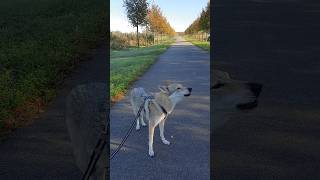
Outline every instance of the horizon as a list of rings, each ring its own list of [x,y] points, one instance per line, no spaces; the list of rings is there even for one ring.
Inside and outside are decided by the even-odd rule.
[[[205,8],[209,0],[184,0],[186,1],[171,0],[169,5],[168,0],[159,0],[155,1],[155,0],[151,1],[147,1],[150,6],[153,2],[159,6],[163,14],[167,19],[173,29],[177,32],[184,32],[187,27],[199,16],[203,8]],[[136,30],[129,22],[126,15],[125,10],[123,6],[123,1],[115,0],[110,0],[110,32],[117,31],[128,33],[131,32],[136,32]],[[178,9],[182,1],[184,4],[184,11],[177,11],[177,7]],[[139,27],[139,32],[142,32],[144,28]]]

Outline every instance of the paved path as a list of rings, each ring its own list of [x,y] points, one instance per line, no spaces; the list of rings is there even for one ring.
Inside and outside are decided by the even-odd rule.
[[[214,175],[216,179],[234,180],[278,179],[320,179],[320,103],[320,90],[319,79],[320,75],[319,34],[320,25],[319,20],[320,14],[319,1],[290,0],[217,0],[214,5],[215,29],[214,64],[215,68],[225,70],[238,79],[261,82],[264,86],[260,97],[258,109],[239,114],[226,123],[224,127],[214,132]]]
[[[168,49],[148,71],[134,85],[134,87],[143,87],[150,92],[158,92],[157,87],[166,80],[172,80],[193,88],[192,95],[186,98],[182,103],[178,104],[175,110],[169,117],[166,123],[165,130],[165,135],[171,143],[170,146],[162,144],[159,135],[159,131],[156,127],[154,142],[155,157],[151,159],[148,155],[148,139],[147,135],[148,131],[148,127],[143,127],[138,131],[134,130],[122,149],[110,163],[110,180],[125,179],[151,179],[156,180],[161,179],[173,179],[194,180],[209,179],[210,127],[210,106],[209,77],[210,73],[209,64],[209,53],[206,52],[180,39]],[[125,133],[129,127],[134,117],[131,108],[128,96],[113,106],[111,110],[111,126],[110,145],[111,153],[117,147]]]
[[[5,141],[0,143],[0,179],[3,180],[28,179],[43,180],[47,179],[72,180],[79,180],[81,176],[80,170],[75,166],[72,153],[72,150],[64,118],[65,104],[65,98],[72,88],[79,84],[91,82],[106,82],[108,77],[107,64],[107,53],[105,47],[92,52],[94,55],[91,60],[82,62],[75,71],[70,78],[67,79],[53,102],[46,108],[45,112],[40,115],[33,124],[23,128],[20,128],[13,132]]]

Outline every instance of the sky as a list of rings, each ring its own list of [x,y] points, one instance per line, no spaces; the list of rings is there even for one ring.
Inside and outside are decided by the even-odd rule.
[[[154,1],[161,9],[163,14],[167,19],[172,27],[174,28],[176,32],[184,32],[187,27],[199,16],[203,8],[205,8],[209,0],[146,0],[150,4]],[[123,6],[123,0],[110,0],[110,30],[112,31],[131,32],[135,32],[136,30],[128,21],[125,13],[125,9]]]

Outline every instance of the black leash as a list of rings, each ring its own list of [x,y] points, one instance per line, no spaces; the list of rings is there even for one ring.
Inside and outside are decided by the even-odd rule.
[[[114,157],[119,151],[122,147],[132,131],[133,128],[137,119],[138,119],[140,115],[142,110],[143,110],[145,103],[147,99],[154,99],[154,97],[152,96],[146,96],[144,99],[144,101],[140,107],[138,112],[134,120],[131,125],[131,127],[130,127],[122,141],[118,147],[112,154],[110,158],[111,161]]]
[[[101,134],[100,139],[98,141],[93,152],[92,152],[89,163],[85,172],[82,178],[82,180],[88,180],[92,173],[96,165],[96,164],[102,153],[102,149],[103,150],[106,143],[106,133],[104,132],[102,133]]]
[[[106,133],[109,128],[109,122],[107,122],[107,125],[105,131],[102,132],[100,137],[91,155],[89,163],[85,172],[82,178],[82,180],[88,180],[92,174],[93,171],[99,158],[100,158],[102,151],[104,148],[106,144]],[[142,111],[144,107],[145,103],[147,99],[154,99],[154,97],[152,96],[146,96],[141,106],[140,107],[138,112],[135,118],[125,136],[122,140],[122,141],[116,150],[114,151],[109,159],[110,160],[112,160],[122,147],[132,131],[133,128],[137,119],[139,118]],[[162,108],[164,107],[161,107],[164,112],[167,112]]]
[[[109,122],[107,122],[106,129],[102,132],[98,141],[94,149],[94,150],[91,155],[89,163],[85,172],[83,176],[82,175],[82,180],[88,180],[92,174],[93,171],[95,167],[98,160],[99,159],[106,144],[106,134],[108,129],[109,131]]]

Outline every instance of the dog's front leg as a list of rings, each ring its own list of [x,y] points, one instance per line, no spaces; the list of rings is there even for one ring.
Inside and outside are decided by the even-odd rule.
[[[159,124],[160,136],[163,143],[167,145],[170,145],[170,142],[165,139],[164,134],[164,129],[165,119],[163,119]]]
[[[153,145],[153,139],[155,126],[153,126],[153,125],[149,123],[149,154],[152,158],[154,156]]]

